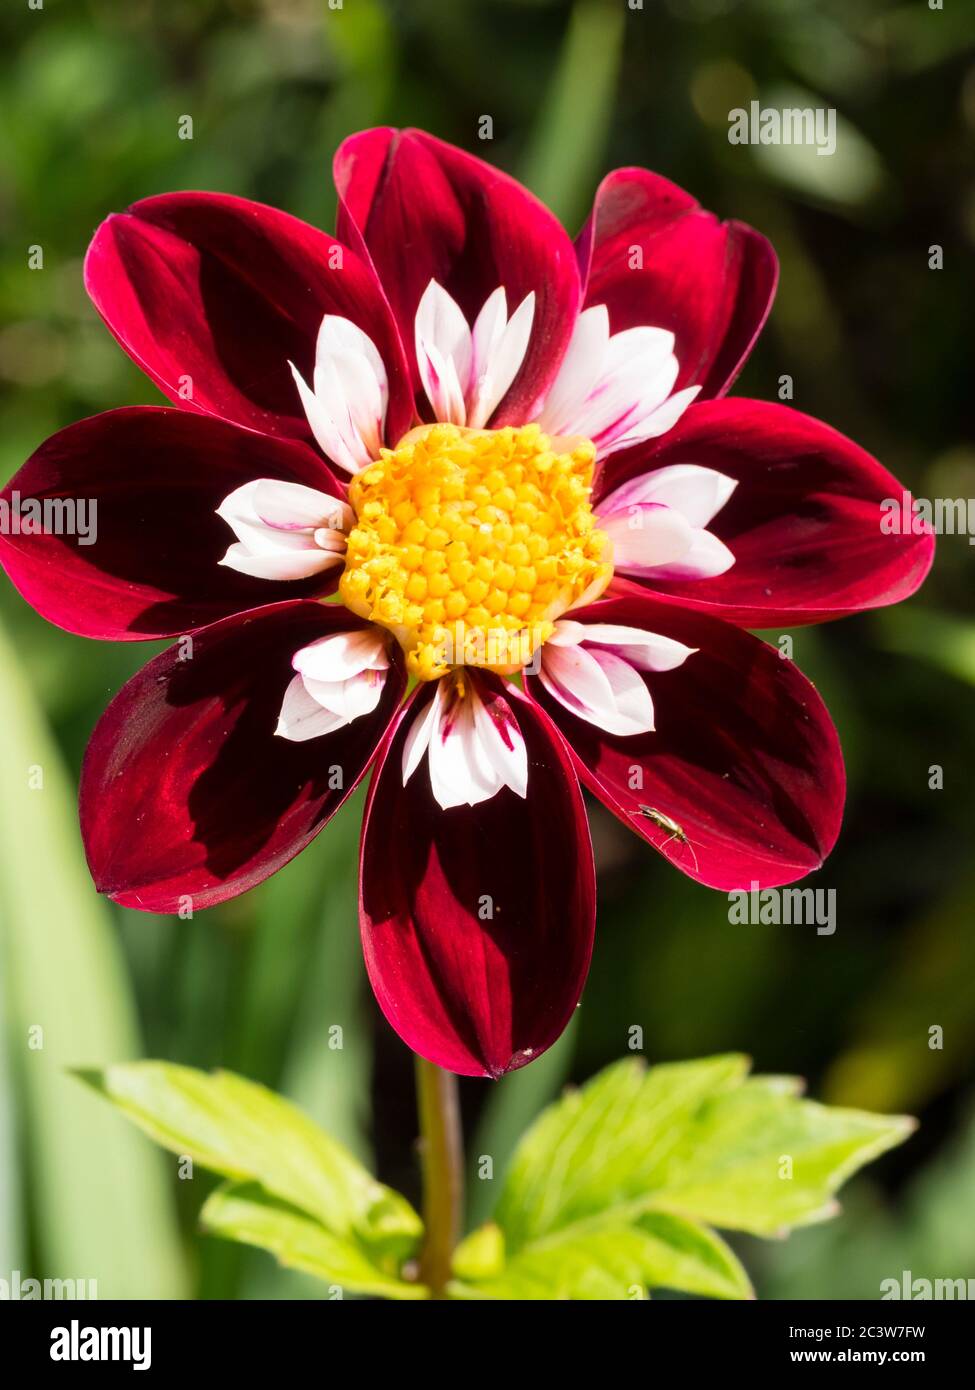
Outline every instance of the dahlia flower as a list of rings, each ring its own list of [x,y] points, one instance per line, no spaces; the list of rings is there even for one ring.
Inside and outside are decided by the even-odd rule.
[[[902,487],[858,445],[794,408],[726,396],[770,310],[778,269],[769,241],[740,222],[721,223],[665,178],[631,167],[607,175],[577,242],[511,177],[423,132],[376,129],[348,138],[334,160],[340,210],[335,238],[279,210],[219,193],[152,196],[100,225],[86,258],[86,288],[112,334],[175,406],[114,409],[63,429],[34,453],[4,495],[96,499],[97,544],[38,532],[0,537],[2,563],[21,594],[49,621],[101,640],[181,639],[124,685],[95,728],[82,770],[79,815],[95,885],[122,905],[162,913],[217,904],[258,884],[306,847],[371,768],[361,847],[359,919],[369,978],[385,1016],[413,1051],[456,1073],[496,1076],[537,1056],[560,1035],[582,992],[593,941],[596,884],[582,786],[686,875],[719,890],[787,884],[819,866],[839,833],[845,778],[837,735],[818,694],[790,661],[746,630],[814,623],[903,599],[918,587],[932,560],[931,536],[882,534],[879,504]]]

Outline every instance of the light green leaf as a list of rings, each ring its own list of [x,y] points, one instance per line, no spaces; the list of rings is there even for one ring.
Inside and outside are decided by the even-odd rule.
[[[654,1171],[660,1169],[701,1105],[709,1098],[741,1082],[748,1068],[745,1057],[731,1056],[645,1069],[635,1059],[615,1064],[547,1110],[526,1135],[516,1153],[495,1215],[512,1249],[618,1206],[645,1201],[655,1184]]]
[[[716,1234],[689,1221],[665,1213],[647,1212],[630,1220],[624,1210],[611,1213],[605,1225],[598,1218],[589,1230],[580,1225],[524,1248],[509,1261],[500,1274],[471,1285],[455,1284],[450,1291],[454,1298],[521,1300],[615,1300],[647,1298],[651,1289],[665,1287],[718,1298],[739,1299],[753,1297],[749,1278],[734,1254]],[[455,1266],[463,1272],[465,1247],[481,1235],[475,1231],[458,1251]]]
[[[201,1223],[208,1233],[261,1248],[273,1254],[283,1265],[312,1275],[342,1290],[400,1300],[426,1299],[429,1290],[419,1284],[406,1282],[380,1268],[353,1242],[334,1234],[306,1213],[269,1195],[259,1184],[227,1184],[210,1195],[201,1213]]]
[[[208,1073],[156,1061],[111,1067],[83,1076],[155,1140],[175,1153],[188,1155],[204,1167],[233,1180],[258,1182],[269,1197],[280,1199],[312,1217],[331,1235],[358,1242],[373,1258],[405,1258],[416,1249],[422,1230],[421,1220],[404,1197],[377,1181],[353,1156],[289,1102],[265,1088],[229,1072]]]
[[[524,1138],[515,1155],[494,1217],[505,1259],[494,1256],[495,1269],[485,1267],[483,1233],[477,1232],[457,1251],[455,1297],[615,1299],[640,1296],[633,1288],[669,1287],[719,1297],[748,1297],[749,1281],[732,1253],[707,1227],[711,1225],[768,1236],[833,1214],[832,1194],[852,1172],[908,1135],[913,1121],[829,1108],[801,1099],[794,1079],[781,1077],[747,1078],[747,1058],[731,1055],[646,1069],[636,1059],[619,1062],[548,1109]]]
[[[828,1218],[837,1211],[832,1195],[856,1170],[906,1138],[915,1126],[908,1117],[877,1116],[863,1111],[828,1107],[750,1082],[732,1094],[720,1096],[701,1107],[655,1180],[658,1185],[651,1202],[655,1207],[689,1214],[717,1226],[766,1236],[783,1234],[790,1228]]]

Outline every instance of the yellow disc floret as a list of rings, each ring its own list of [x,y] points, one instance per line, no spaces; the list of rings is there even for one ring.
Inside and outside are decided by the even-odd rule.
[[[551,440],[535,425],[475,431],[445,423],[414,428],[400,443],[352,478],[349,497],[358,519],[348,538],[346,565],[340,584],[341,598],[351,610],[393,632],[404,649],[410,674],[421,680],[435,679],[455,666],[472,665],[507,673],[522,668],[553,631],[554,621],[571,606],[599,597],[612,575],[608,538],[598,529],[589,503],[596,449],[587,439]]]

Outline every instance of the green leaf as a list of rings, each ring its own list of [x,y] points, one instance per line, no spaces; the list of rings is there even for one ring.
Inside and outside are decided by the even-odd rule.
[[[733,1055],[646,1069],[635,1059],[615,1064],[547,1110],[526,1135],[515,1154],[494,1218],[506,1256],[486,1269],[478,1231],[457,1251],[457,1298],[628,1298],[656,1286],[721,1297],[749,1297],[750,1285],[735,1257],[708,1225],[770,1236],[834,1213],[833,1192],[858,1168],[907,1136],[913,1121],[825,1107],[800,1098],[796,1080],[782,1077],[747,1078],[748,1059]]]
[[[379,1268],[355,1244],[334,1234],[306,1213],[271,1196],[258,1184],[227,1184],[210,1195],[201,1213],[201,1222],[207,1233],[262,1248],[271,1253],[284,1265],[312,1275],[344,1290],[402,1300],[424,1299],[429,1294],[421,1284],[406,1282]]]
[[[652,1287],[667,1287],[719,1298],[741,1299],[753,1296],[749,1278],[734,1254],[716,1234],[680,1217],[650,1211],[631,1219],[625,1211],[618,1211],[605,1222],[597,1220],[589,1231],[580,1225],[524,1248],[509,1261],[500,1274],[470,1285],[456,1284],[450,1290],[454,1298],[522,1300],[610,1300],[647,1298]],[[458,1251],[454,1262],[459,1274],[464,1271],[466,1247],[482,1234],[475,1231]]]
[[[644,1200],[654,1184],[653,1172],[666,1158],[704,1101],[743,1080],[748,1065],[744,1057],[730,1056],[645,1070],[636,1059],[625,1060],[604,1070],[580,1090],[572,1091],[543,1114],[519,1145],[495,1214],[513,1249],[611,1208]]]
[[[257,1182],[269,1199],[278,1199],[312,1218],[331,1236],[360,1247],[372,1260],[391,1265],[416,1252],[423,1223],[408,1202],[396,1192],[377,1181],[353,1156],[289,1102],[261,1086],[229,1072],[206,1073],[157,1061],[118,1066],[82,1076],[160,1144],[235,1182]]]
[[[161,1159],[64,1074],[67,1066],[100,1064],[138,1052],[134,1004],[109,913],[93,887],[82,853],[74,790],[5,634],[0,630],[0,986],[8,1051],[9,1095],[0,1125],[16,1120],[23,1147],[20,1173],[5,1164],[5,1176],[18,1182],[15,1204],[32,1215],[34,1274],[96,1279],[100,1298],[179,1298],[187,1291],[174,1205]]]

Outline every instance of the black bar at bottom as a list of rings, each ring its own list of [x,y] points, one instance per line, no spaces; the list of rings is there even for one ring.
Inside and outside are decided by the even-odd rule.
[[[797,1366],[870,1365],[892,1368],[947,1368],[959,1362],[970,1342],[972,1320],[965,1302],[771,1302],[737,1303],[660,1299],[601,1314],[589,1303],[566,1323],[549,1323],[543,1304],[466,1304],[453,1306],[387,1305],[361,1301],[253,1302],[13,1302],[0,1305],[0,1331],[5,1365],[16,1366],[21,1378],[33,1369],[69,1379],[82,1372],[176,1376],[197,1370],[254,1376],[353,1375],[348,1359],[355,1356],[372,1377],[385,1362],[397,1378],[410,1377],[451,1345],[427,1340],[463,1328],[465,1340],[435,1374],[464,1390],[464,1381],[482,1382],[488,1365],[525,1371],[531,1363],[557,1373],[562,1357],[576,1358],[583,1345],[590,1368],[622,1369],[621,1355],[630,1352],[647,1373],[676,1359],[682,1370],[763,1368],[783,1372]],[[511,1316],[522,1334],[515,1343],[499,1333]],[[392,1332],[385,1318],[397,1319]]]

